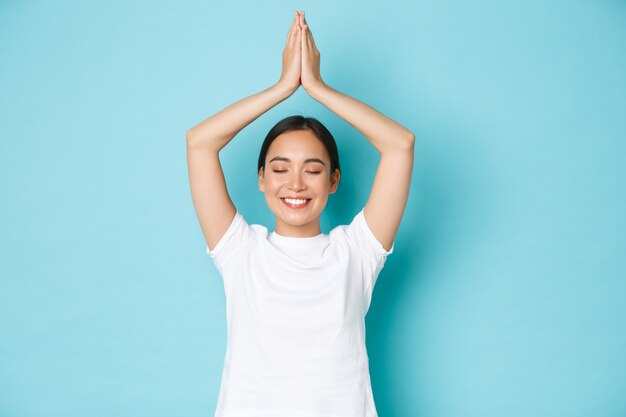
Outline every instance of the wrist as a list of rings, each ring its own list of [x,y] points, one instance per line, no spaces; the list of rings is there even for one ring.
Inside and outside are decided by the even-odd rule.
[[[299,85],[300,84],[297,85],[289,84],[282,80],[277,81],[272,87],[272,88],[281,93],[284,97],[284,98],[288,98],[290,96],[298,89]]]
[[[303,85],[303,87],[307,93],[308,94],[314,99],[318,99],[320,93],[330,88],[329,86],[325,84],[322,80],[317,81],[317,82],[309,84],[306,86]]]

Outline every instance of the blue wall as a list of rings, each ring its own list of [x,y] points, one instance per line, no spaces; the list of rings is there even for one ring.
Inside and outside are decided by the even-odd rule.
[[[266,88],[278,79],[284,42],[294,9],[304,9],[321,52],[322,76],[328,84],[377,108],[416,132],[416,161],[410,198],[396,243],[378,282],[367,320],[372,382],[380,417],[626,416],[626,241],[626,2],[616,0],[441,2],[274,1],[270,2],[58,2],[4,0],[0,10],[0,417],[212,416],[218,393],[226,336],[223,286],[206,250],[189,192],[184,136],[187,129],[231,103]],[[274,224],[256,183],[255,164],[262,138],[277,119],[295,113],[319,117],[337,137],[344,174],[338,195],[332,196],[321,225],[324,231],[349,220],[366,202],[379,156],[367,140],[300,90],[243,130],[221,154],[232,200],[251,223]]]

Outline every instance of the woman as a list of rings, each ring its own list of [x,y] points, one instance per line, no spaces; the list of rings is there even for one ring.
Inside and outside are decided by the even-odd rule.
[[[227,347],[215,417],[371,417],[377,415],[371,388],[365,338],[365,318],[376,279],[394,246],[394,241],[407,201],[413,165],[414,134],[409,130],[363,103],[326,85],[320,76],[320,57],[303,12],[295,12],[282,57],[282,72],[278,82],[270,88],[235,103],[187,131],[187,150],[190,184],[194,205],[207,245],[206,251],[212,258],[223,280],[227,303]],[[368,202],[349,224],[337,226],[328,235],[321,232],[320,217],[330,194],[336,192],[341,173],[336,145],[330,133],[316,119],[293,116],[283,119],[268,134],[262,146],[258,167],[258,185],[276,219],[275,230],[271,233],[262,225],[248,224],[232,202],[227,191],[218,153],[242,129],[262,114],[294,93],[301,86],[311,96],[349,123],[365,136],[380,153],[381,157]]]

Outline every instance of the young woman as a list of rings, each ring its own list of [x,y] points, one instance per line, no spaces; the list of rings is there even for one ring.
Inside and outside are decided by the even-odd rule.
[[[320,76],[320,55],[303,13],[295,12],[282,57],[282,72],[278,82],[269,88],[235,103],[187,131],[187,156],[192,199],[207,244],[206,248],[223,280],[227,303],[227,347],[215,417],[377,417],[370,381],[369,362],[365,342],[365,320],[375,283],[388,255],[393,252],[395,238],[407,201],[413,165],[414,134],[406,128],[363,103],[328,86]],[[348,225],[337,226],[327,235],[320,231],[320,216],[331,194],[337,190],[341,172],[336,144],[330,132],[316,119],[292,115],[278,122],[269,132],[261,148],[258,165],[258,185],[276,219],[274,232],[261,225],[247,223],[229,198],[218,154],[238,132],[262,114],[294,93],[301,85],[308,94],[345,120],[363,134],[379,152],[381,157],[368,201]]]

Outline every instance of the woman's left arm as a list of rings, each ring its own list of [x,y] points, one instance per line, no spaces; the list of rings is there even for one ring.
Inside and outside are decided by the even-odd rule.
[[[364,212],[368,226],[386,250],[390,250],[401,221],[407,201],[413,169],[414,151],[414,134],[403,126],[364,103],[334,89],[323,82],[320,75],[320,57],[312,36],[302,12],[300,22],[302,31],[302,61],[301,84],[310,96],[346,121],[366,137],[379,152],[381,156],[370,195],[365,207]]]

